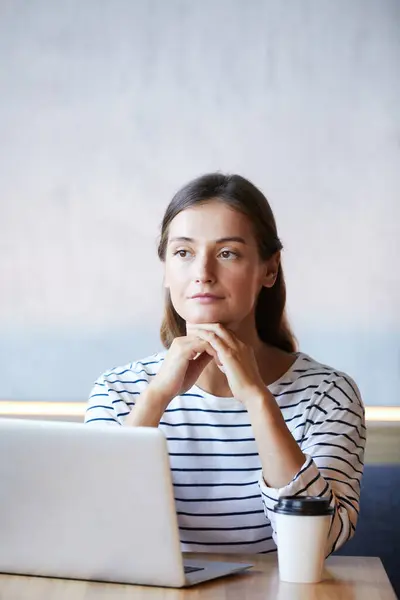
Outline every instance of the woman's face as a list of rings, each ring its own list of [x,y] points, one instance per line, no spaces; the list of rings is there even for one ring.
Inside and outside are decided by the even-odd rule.
[[[217,200],[184,210],[174,218],[170,225],[165,263],[165,286],[169,289],[173,305],[178,314],[188,323],[220,323],[235,329],[254,312],[256,300],[263,285],[270,287],[274,284],[280,257],[276,255],[268,261],[261,262],[251,224],[247,217]]]

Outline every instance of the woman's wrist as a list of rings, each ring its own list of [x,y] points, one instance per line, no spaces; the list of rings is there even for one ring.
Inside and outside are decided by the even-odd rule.
[[[270,421],[282,420],[282,415],[275,398],[265,386],[263,389],[257,388],[249,396],[246,402],[244,402],[246,408],[249,413],[254,412],[258,413],[262,412],[272,420]]]
[[[130,413],[127,417],[125,423],[131,426],[139,426],[158,427],[161,418],[171,399],[168,398],[161,394],[155,387],[150,384],[139,397],[136,402]]]

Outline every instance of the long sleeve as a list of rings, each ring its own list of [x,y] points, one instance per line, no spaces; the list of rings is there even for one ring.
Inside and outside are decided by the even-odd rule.
[[[161,367],[163,356],[153,355],[143,361],[139,361],[120,367],[114,368],[100,376],[96,381],[91,392],[85,414],[84,422],[88,424],[109,425],[123,425],[125,417],[129,414],[138,396],[145,390],[155,373],[148,370]]]
[[[89,399],[85,414],[84,421],[86,423],[95,423],[107,425],[116,425],[120,424],[118,418],[117,405],[113,403],[110,397],[109,386],[104,376],[101,376],[94,384]]]
[[[273,509],[279,497],[286,496],[317,496],[329,498],[334,513],[328,538],[328,554],[335,551],[353,536],[359,512],[360,484],[363,471],[364,452],[366,437],[364,407],[355,383],[348,376],[340,376],[329,382],[323,391],[316,390],[300,422],[290,427],[292,433],[307,458],[299,471],[285,487],[278,489],[268,487],[261,474],[259,482],[266,515],[270,521],[273,529],[273,537],[276,543],[276,521]]]

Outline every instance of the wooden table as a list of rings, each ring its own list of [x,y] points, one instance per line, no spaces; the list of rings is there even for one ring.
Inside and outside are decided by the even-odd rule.
[[[349,557],[336,556],[327,558],[324,581],[318,584],[293,584],[279,582],[276,556],[244,555],[210,555],[206,555],[219,560],[251,562],[255,566],[247,572],[200,584],[192,588],[176,589],[138,586],[12,575],[0,575],[0,600],[130,600],[134,599],[161,600],[266,600],[270,599],[289,600],[397,600],[394,592],[379,558]]]

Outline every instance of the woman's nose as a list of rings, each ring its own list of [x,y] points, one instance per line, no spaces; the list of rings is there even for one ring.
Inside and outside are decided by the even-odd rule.
[[[197,277],[196,277],[195,281],[200,284],[209,283],[213,283],[213,279],[211,277],[203,276],[204,277],[199,276]]]
[[[213,266],[211,260],[206,257],[202,257],[197,260],[195,265],[195,269],[194,276],[196,283],[212,283],[215,278]]]

